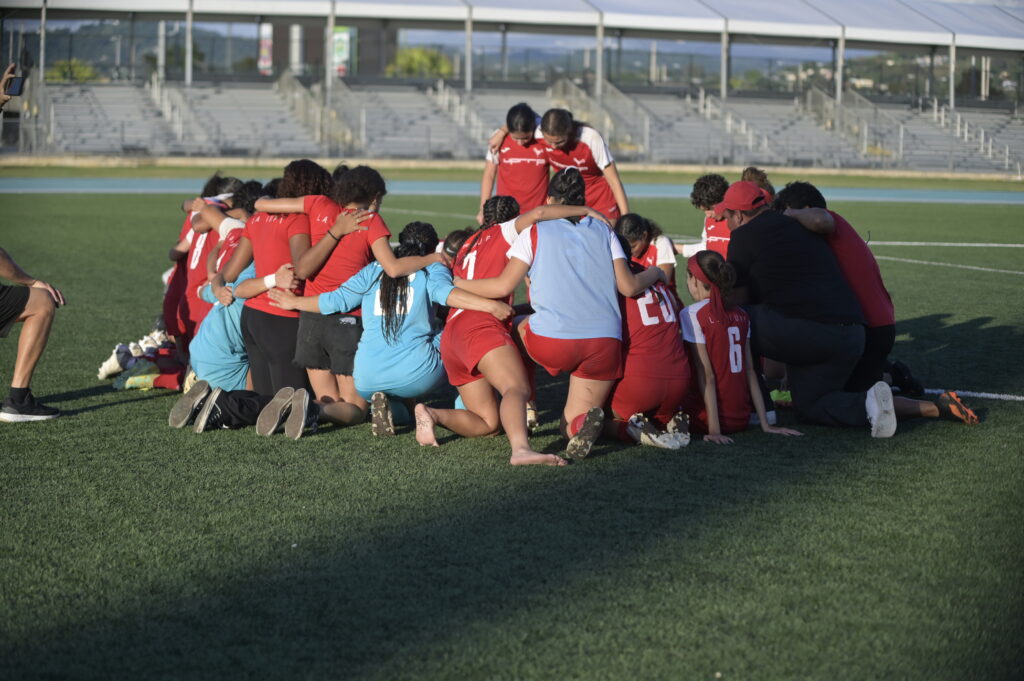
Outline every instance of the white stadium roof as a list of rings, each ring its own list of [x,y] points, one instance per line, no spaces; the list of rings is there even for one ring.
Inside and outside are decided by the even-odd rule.
[[[987,2],[918,0],[778,0],[770,4],[757,0],[336,0],[335,10],[338,21],[389,20],[410,26],[429,24],[461,29],[469,18],[481,28],[500,23],[516,30],[588,32],[602,25],[605,31],[664,38],[716,38],[725,31],[731,36],[793,43],[833,40],[844,37],[847,45],[889,48],[896,46],[947,46],[980,51],[1024,51],[1024,0],[991,0]],[[331,13],[332,0],[191,0],[196,18],[279,17],[324,19]],[[188,11],[189,0],[45,0],[50,18],[101,16],[108,13],[135,13],[136,18],[178,16]],[[40,10],[44,0],[4,0],[7,10]]]

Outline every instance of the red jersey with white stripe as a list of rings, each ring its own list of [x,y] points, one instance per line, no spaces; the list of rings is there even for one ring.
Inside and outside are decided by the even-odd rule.
[[[677,263],[674,247],[670,239],[663,235],[659,235],[650,243],[645,251],[640,256],[631,258],[633,262],[644,267],[658,266],[667,264],[675,267]],[[678,293],[675,275],[675,268],[668,284],[676,306],[676,310],[682,309],[683,305]]]
[[[546,145],[548,162],[556,172],[569,167],[578,168],[585,182],[586,188],[586,205],[613,219],[619,216],[618,206],[603,172],[614,160],[605,142],[598,132],[588,126],[581,126],[577,138],[569,140],[564,148],[556,150]]]
[[[500,146],[497,155],[488,151],[486,159],[497,166],[497,194],[511,196],[517,200],[521,214],[545,203],[547,194],[549,174],[547,153],[549,148],[542,140],[533,139],[527,145],[522,145],[510,136],[506,135]]]
[[[714,377],[720,426],[723,433],[746,429],[753,408],[746,376],[744,347],[750,335],[750,325],[748,315],[738,306],[726,309],[724,318],[714,318],[709,299],[687,306],[683,324],[683,336],[686,341],[706,346]],[[702,395],[695,392],[690,394],[686,407],[687,411],[706,424],[707,414]]]
[[[688,360],[683,344],[674,300],[666,284],[659,282],[636,297],[623,299],[623,326],[624,376],[638,375],[651,378],[689,376]]]
[[[833,218],[834,228],[827,241],[837,260],[844,277],[860,304],[867,326],[871,328],[895,324],[894,305],[881,277],[879,266],[869,247],[849,223],[837,213],[828,211]]]
[[[719,253],[723,258],[727,258],[728,246],[731,236],[731,232],[725,219],[720,220],[716,220],[712,217],[706,217],[704,225],[704,236],[705,248]]]
[[[452,267],[453,276],[469,280],[497,277],[502,273],[509,260],[508,250],[518,235],[515,226],[516,218],[512,220],[480,230],[470,236],[459,250]],[[465,317],[467,322],[471,319],[481,319],[494,320],[493,316],[488,313],[452,308],[446,321],[450,322],[460,317]],[[515,294],[511,294],[502,301],[510,305]]]
[[[185,297],[187,301],[187,317],[198,326],[213,305],[201,299],[198,294],[198,290],[208,282],[208,274],[206,264],[210,254],[219,242],[219,235],[216,229],[211,229],[203,233],[191,232],[192,236],[190,248],[185,261],[186,275]]]
[[[306,281],[306,296],[317,295],[335,290],[375,259],[372,250],[372,244],[380,238],[391,238],[391,233],[379,214],[375,213],[361,224],[366,230],[355,231],[342,237],[319,270]],[[352,214],[355,209],[344,209],[326,196],[306,196],[304,207],[309,219],[311,244],[315,245],[323,238],[334,239],[326,234],[340,213]],[[348,314],[359,316],[362,310],[357,308]]]
[[[281,265],[291,262],[290,238],[296,235],[309,233],[309,224],[306,214],[271,214],[259,212],[251,216],[244,227],[242,236],[246,237],[252,245],[256,273],[256,277],[261,278],[277,272]],[[266,291],[245,301],[245,305],[263,312],[284,317],[298,317],[298,312],[272,306]],[[302,295],[301,289],[297,294]]]

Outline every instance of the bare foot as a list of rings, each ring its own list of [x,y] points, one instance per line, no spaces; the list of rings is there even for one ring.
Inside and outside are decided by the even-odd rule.
[[[568,465],[568,461],[560,456],[543,454],[524,447],[524,448],[513,451],[510,461],[510,465],[540,465],[563,466]]]
[[[422,446],[429,446],[439,447],[435,436],[434,429],[435,421],[428,408],[422,404],[416,404],[414,410],[416,434],[416,440]]]

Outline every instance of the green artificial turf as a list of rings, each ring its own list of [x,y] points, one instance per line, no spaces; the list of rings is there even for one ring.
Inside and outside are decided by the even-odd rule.
[[[936,422],[903,422],[893,440],[871,440],[866,431],[800,425],[784,410],[782,420],[807,432],[800,440],[743,432],[729,448],[696,441],[679,453],[601,441],[590,459],[562,469],[508,467],[506,439],[466,440],[445,436],[440,450],[419,449],[410,433],[375,440],[368,426],[324,429],[299,441],[256,437],[251,429],[194,435],[165,425],[174,394],[113,390],[94,374],[114,344],[143,336],[161,307],[161,272],[182,220],[174,196],[3,196],[2,243],[29,271],[62,287],[69,302],[60,312],[33,387],[37,395],[65,411],[56,422],[0,425],[0,674],[3,678],[610,679],[1019,679],[1024,665],[1024,402],[974,399],[987,421],[976,428]],[[1021,275],[880,260],[898,314],[896,356],[909,363],[929,387],[1023,394]],[[835,207],[871,240],[1023,242],[1019,207],[837,203]],[[382,213],[394,230],[419,217],[443,231],[467,225],[476,208],[473,198],[388,196]],[[875,246],[877,255],[1023,271],[1022,250]],[[636,200],[633,207],[679,235],[699,233],[699,214],[683,201]],[[562,446],[554,432],[565,383],[541,377],[542,430],[534,445],[551,452]],[[0,379],[8,381],[16,347],[14,336],[0,342]]]

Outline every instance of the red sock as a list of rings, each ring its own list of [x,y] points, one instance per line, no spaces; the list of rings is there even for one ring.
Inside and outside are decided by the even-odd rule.
[[[573,437],[582,427],[584,423],[586,416],[586,412],[579,415],[572,420],[567,430],[570,437]]]

